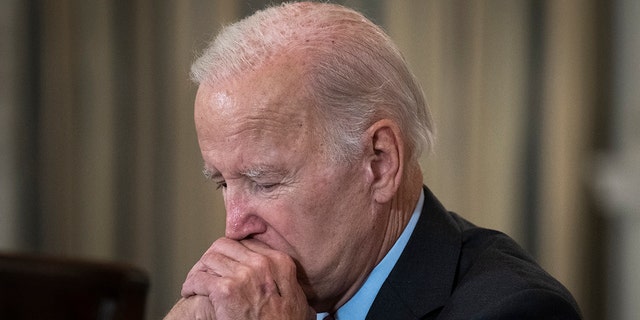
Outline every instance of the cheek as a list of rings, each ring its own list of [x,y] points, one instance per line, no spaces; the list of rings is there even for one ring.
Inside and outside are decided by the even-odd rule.
[[[359,221],[363,219],[362,214],[366,210],[364,201],[366,193],[361,184],[344,173],[340,175],[334,173],[332,174],[317,175],[306,181],[314,181],[300,186],[272,205],[270,209],[272,215],[270,223],[286,244],[293,252],[293,256],[304,262],[314,260],[314,256],[322,255],[327,251],[336,250],[336,246],[343,245],[351,231],[358,228]]]
[[[269,222],[274,230],[287,242],[287,246],[291,247],[297,257],[302,258],[301,255],[312,254],[322,246],[324,237],[334,229],[335,216],[337,216],[333,205],[336,199],[334,194],[327,194],[327,184],[315,184],[316,188],[304,189],[299,189],[298,192],[293,192],[284,198],[270,206],[271,218]]]
[[[308,238],[307,241],[312,241],[314,246],[321,246],[326,243],[330,245],[326,239],[329,238],[339,238],[350,229],[353,227],[355,216],[362,212],[360,197],[362,196],[361,191],[356,189],[342,181],[333,179],[331,182],[327,181],[316,183],[310,191],[296,198],[296,202],[298,206],[296,210],[299,214],[297,227],[302,237]]]

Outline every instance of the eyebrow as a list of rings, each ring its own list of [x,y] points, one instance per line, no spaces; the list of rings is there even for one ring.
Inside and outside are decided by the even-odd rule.
[[[285,170],[271,166],[266,166],[260,165],[255,167],[242,170],[241,173],[242,175],[252,179],[268,177],[281,177],[286,175],[286,170]]]
[[[218,171],[210,169],[205,167],[206,168],[203,168],[202,172],[204,176],[207,180],[214,180],[212,179],[217,178],[221,177],[221,175]]]
[[[252,179],[260,178],[277,176],[278,177],[282,177],[287,175],[287,170],[282,169],[271,166],[257,166],[253,168],[248,168],[241,171],[240,174],[249,178],[254,178]],[[218,178],[222,178],[222,174],[217,170],[211,169],[205,167],[202,171],[204,177],[208,180],[212,180]]]

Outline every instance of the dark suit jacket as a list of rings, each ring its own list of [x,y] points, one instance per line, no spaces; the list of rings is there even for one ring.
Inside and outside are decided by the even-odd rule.
[[[401,320],[416,319],[581,319],[579,308],[568,290],[547,273],[511,239],[500,232],[479,228],[455,214],[447,211],[425,186],[425,201],[421,216],[408,243],[394,268],[380,290],[368,314],[367,319]]]

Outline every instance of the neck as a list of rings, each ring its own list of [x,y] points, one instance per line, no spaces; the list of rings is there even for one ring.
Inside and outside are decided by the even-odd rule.
[[[385,218],[379,221],[379,229],[374,230],[371,239],[376,238],[378,243],[376,251],[378,253],[369,261],[368,266],[347,292],[342,292],[339,297],[335,296],[336,300],[330,299],[324,304],[317,302],[317,305],[312,305],[319,310],[331,310],[334,312],[351,298],[359,289],[375,266],[386,256],[398,239],[406,227],[414,211],[420,196],[422,189],[422,174],[419,166],[416,162],[416,166],[407,166],[402,180],[403,182],[391,202],[380,204],[375,214]],[[373,234],[379,235],[374,237]]]
[[[390,250],[405,229],[417,205],[422,189],[422,172],[418,164],[414,166],[407,166],[403,179],[404,183],[401,185],[392,201],[388,205],[384,213],[388,218],[384,237],[376,263],[379,263]]]

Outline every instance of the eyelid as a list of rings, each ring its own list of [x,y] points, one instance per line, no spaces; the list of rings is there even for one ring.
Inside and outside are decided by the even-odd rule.
[[[260,183],[253,181],[253,186],[254,192],[260,192],[266,194],[270,194],[276,191],[281,184],[280,182],[272,183]]]
[[[270,192],[275,190],[278,186],[282,185],[287,178],[287,174],[281,170],[275,170],[272,168],[268,168],[258,167],[260,168],[249,169],[240,173],[239,176],[244,176],[252,186],[253,190],[259,192]],[[227,182],[219,171],[205,167],[202,172],[206,179],[214,182],[216,186],[216,190],[225,189],[227,188]]]
[[[218,190],[222,188],[224,189],[228,186],[226,182],[222,177],[221,173],[215,170],[210,169],[205,167],[202,172],[206,180],[213,181],[216,185],[216,190]]]
[[[210,169],[205,167],[202,171],[203,175],[204,175],[205,179],[209,180],[213,180],[217,178],[221,178],[222,177],[220,173],[218,171]]]
[[[277,182],[273,183],[256,183],[257,186],[263,189],[270,189],[276,186],[280,185],[280,182]]]

